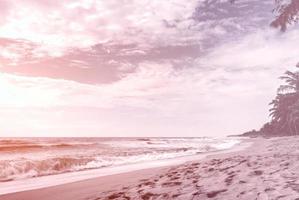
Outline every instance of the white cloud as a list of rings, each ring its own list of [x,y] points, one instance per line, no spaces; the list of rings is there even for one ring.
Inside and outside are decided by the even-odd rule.
[[[259,30],[253,34],[249,34],[243,37],[233,41],[228,41],[216,48],[212,50],[210,54],[198,60],[200,64],[209,66],[215,68],[221,68],[229,70],[237,70],[244,71],[249,70],[258,71],[263,69],[267,69],[271,71],[275,71],[280,73],[288,68],[295,66],[299,59],[298,56],[299,48],[297,44],[299,43],[299,31],[295,29],[286,33],[282,33],[276,30],[271,30],[268,29],[264,30]]]
[[[203,21],[196,24],[191,16],[199,1],[168,0],[164,1],[153,0],[149,1],[126,0],[98,1],[87,0],[81,1],[56,1],[11,1],[10,6],[6,8],[7,18],[0,30],[0,37],[23,38],[40,44],[34,51],[36,57],[63,55],[64,51],[72,47],[85,47],[96,43],[108,41],[112,44],[120,45],[124,43],[136,43],[140,44],[129,53],[144,55],[149,47],[188,44],[204,40],[203,47],[204,52],[197,59],[187,58],[188,62],[178,61],[187,65],[178,67],[173,65],[174,60],[141,61],[137,64],[124,61],[125,65],[111,58],[110,63],[121,65],[122,70],[134,68],[133,73],[127,73],[119,80],[108,84],[94,85],[82,84],[67,80],[59,80],[47,78],[32,78],[0,73],[0,109],[4,117],[0,121],[0,129],[16,133],[25,129],[32,133],[49,134],[54,133],[59,134],[64,131],[72,134],[77,133],[86,136],[86,132],[90,131],[90,135],[143,135],[147,136],[176,135],[192,136],[212,134],[217,135],[229,133],[239,133],[248,129],[257,128],[267,120],[267,105],[273,96],[279,83],[277,77],[286,69],[297,64],[299,35],[297,30],[291,30],[284,34],[271,30],[253,26],[258,20],[256,16],[253,21],[241,23],[244,17]],[[0,50],[1,57],[18,61],[21,49],[17,46]],[[73,59],[73,65],[85,65],[83,60]],[[20,127],[13,126],[17,113],[22,113],[17,123]],[[232,31],[234,37],[227,37]],[[121,54],[128,55],[127,50]]]
[[[187,20],[192,15],[193,11],[197,4],[195,0],[186,2],[181,0],[169,0],[161,2],[157,0],[147,1],[143,0],[113,1],[101,1],[89,0],[73,1],[68,0],[58,1],[22,1],[14,0],[9,2],[9,9],[3,6],[2,10],[7,12],[7,19],[0,27],[0,37],[5,37],[17,39],[25,39],[39,44],[43,49],[47,49],[49,54],[53,56],[61,55],[62,52],[72,47],[87,47],[91,45],[111,40],[125,43],[138,42],[144,42],[145,44],[156,43],[163,41],[176,42],[181,34],[179,29],[167,29],[164,25],[162,20],[179,21]],[[184,35],[188,34],[187,29]]]
[[[112,84],[95,85],[91,86],[70,81],[41,78],[28,78],[4,74],[0,75],[1,91],[0,106],[6,115],[11,116],[14,110],[18,110],[23,113],[27,113],[30,117],[23,122],[27,123],[26,127],[35,120],[40,124],[44,124],[44,128],[35,126],[28,129],[36,133],[43,130],[54,133],[59,133],[63,130],[83,134],[85,126],[90,125],[91,135],[104,134],[108,132],[119,137],[122,133],[136,135],[136,131],[142,135],[147,134],[158,135],[169,134],[182,135],[185,127],[194,127],[190,129],[186,128],[188,135],[195,135],[200,130],[206,132],[203,134],[222,134],[230,132],[244,130],[258,124],[266,117],[267,104],[270,99],[271,89],[276,88],[272,84],[273,77],[261,72],[253,73],[244,72],[236,74],[220,69],[215,69],[203,71],[199,68],[184,68],[178,71],[169,63],[143,63],[139,66],[137,71]],[[246,117],[248,113],[259,116],[249,122]],[[230,125],[237,119],[240,124],[235,126]],[[56,128],[48,128],[54,122]],[[209,126],[215,123],[219,124],[219,127]],[[71,127],[72,122],[79,125]],[[176,122],[175,126],[168,125]],[[261,83],[256,86],[255,81]],[[245,117],[243,121],[239,118]]]

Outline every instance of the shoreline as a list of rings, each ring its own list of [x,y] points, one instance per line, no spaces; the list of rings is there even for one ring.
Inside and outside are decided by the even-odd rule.
[[[116,170],[100,174],[95,174],[98,173],[104,169],[89,170],[77,173],[69,173],[45,177],[40,177],[29,179],[29,185],[27,180],[21,180],[16,184],[17,181],[2,183],[0,183],[0,200],[5,199],[9,200],[18,199],[45,199],[46,196],[40,197],[45,193],[56,193],[54,192],[64,190],[59,194],[63,193],[64,199],[83,199],[83,196],[87,196],[97,192],[100,190],[107,190],[110,188],[114,188],[119,185],[119,181],[115,184],[115,180],[121,180],[121,185],[125,185],[131,182],[137,182],[142,179],[161,173],[168,170],[172,167],[194,162],[204,160],[210,157],[242,151],[243,151],[252,146],[256,142],[252,139],[242,139],[241,143],[230,149],[200,154],[195,156],[190,156],[148,163],[142,163],[142,165],[147,165],[140,168],[139,163],[131,168],[122,169],[123,166],[117,167]],[[49,178],[53,181],[57,181],[53,185],[51,184],[47,186],[38,184],[30,185],[32,183],[40,183]],[[102,185],[101,188],[97,188],[96,190],[90,189],[95,187],[95,185]],[[46,198],[47,199],[52,200],[56,198],[55,196],[51,196],[51,198]],[[80,193],[73,196],[74,190]],[[63,181],[59,182],[62,177]],[[57,199],[61,199],[60,195]]]
[[[0,181],[0,195],[30,190],[38,189],[76,182],[89,179],[96,178],[104,176],[117,174],[144,169],[168,166],[181,164],[190,161],[202,159],[208,155],[223,153],[230,151],[235,151],[239,148],[243,148],[245,138],[240,138],[235,140],[239,142],[234,142],[234,146],[219,143],[220,146],[217,146],[218,143],[215,144],[215,150],[207,152],[201,152],[206,151],[203,147],[202,151],[199,147],[197,154],[194,150],[193,155],[180,155],[174,158],[166,158],[158,160],[147,161],[121,165],[98,168],[77,170],[72,171],[68,172],[48,175],[24,178],[14,180],[12,179],[7,179],[10,181]]]

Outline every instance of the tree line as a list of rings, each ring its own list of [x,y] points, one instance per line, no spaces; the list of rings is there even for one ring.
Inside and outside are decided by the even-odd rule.
[[[284,81],[284,84],[279,87],[277,91],[277,94],[275,98],[270,104],[271,108],[270,109],[270,115],[271,119],[269,123],[264,124],[262,128],[258,131],[254,130],[249,132],[244,133],[243,136],[255,136],[259,135],[268,136],[278,136],[295,135],[299,135],[299,63],[297,65],[298,70],[292,71],[286,71],[283,76],[279,77]]]

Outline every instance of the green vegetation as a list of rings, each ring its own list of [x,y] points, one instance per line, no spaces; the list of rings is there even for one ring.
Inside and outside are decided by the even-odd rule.
[[[292,72],[287,70],[284,75],[280,77],[285,83],[285,85],[281,85],[278,90],[276,98],[269,104],[273,107],[270,110],[270,115],[272,118],[271,122],[264,125],[260,132],[267,135],[299,135],[299,71]]]
[[[292,72],[287,70],[284,75],[280,77],[286,84],[280,86],[277,92],[276,98],[270,103],[271,107],[270,111],[271,121],[267,123],[258,131],[253,130],[249,132],[244,133],[243,136],[255,136],[259,135],[268,136],[276,136],[295,135],[299,135],[299,70]],[[299,65],[296,66],[299,68]]]

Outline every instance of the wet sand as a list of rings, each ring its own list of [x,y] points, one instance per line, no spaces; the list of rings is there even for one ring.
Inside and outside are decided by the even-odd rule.
[[[253,139],[254,144],[248,148],[238,151],[213,155],[201,160],[194,161],[175,166],[149,169],[108,176],[52,187],[11,194],[0,196],[0,200],[33,200],[37,199],[50,200],[76,200],[135,199],[149,200],[152,199],[180,199],[184,200],[199,199],[240,199],[249,200],[253,199],[262,200],[270,199],[289,200],[299,199],[299,137],[283,137],[285,138],[262,139]]]

